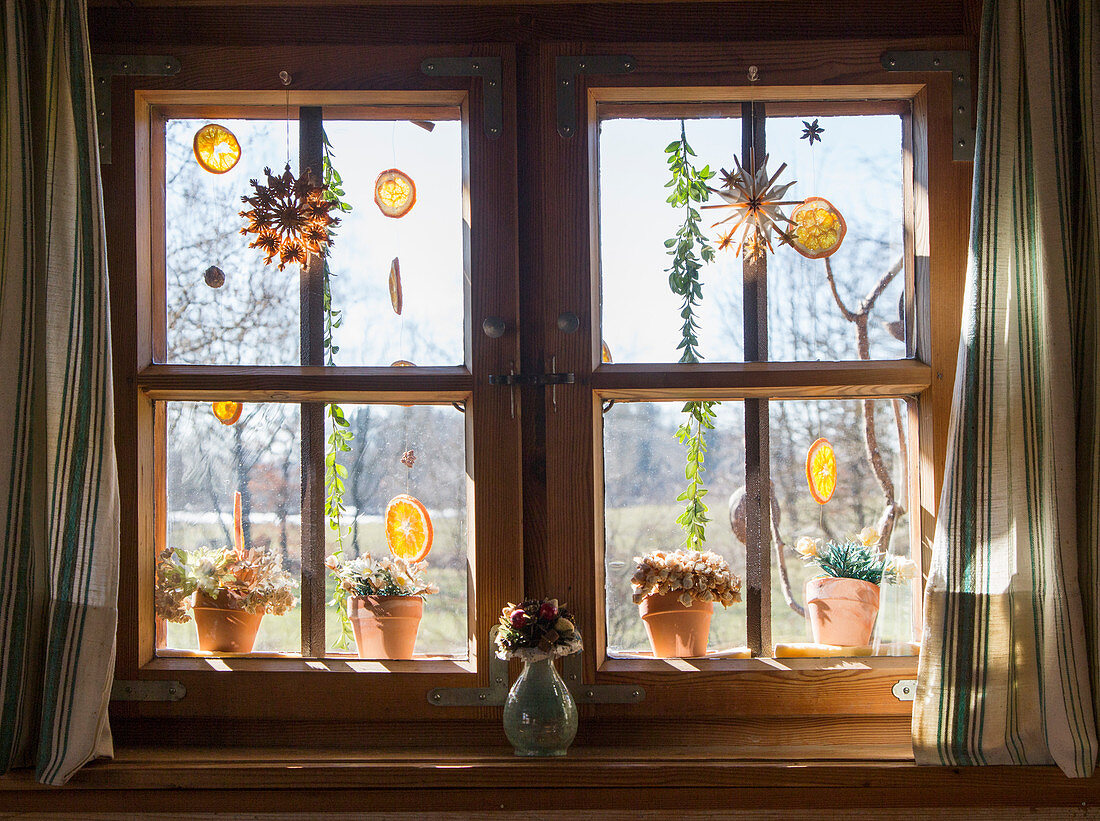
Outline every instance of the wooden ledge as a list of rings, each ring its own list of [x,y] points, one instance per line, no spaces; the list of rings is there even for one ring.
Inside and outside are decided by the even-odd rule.
[[[187,748],[119,748],[116,760],[91,763],[63,789],[43,787],[26,770],[0,778],[0,804],[11,811],[127,811],[186,810],[317,811],[322,805],[327,812],[415,810],[421,812],[495,807],[516,810],[532,807],[531,791],[539,784],[552,785],[539,794],[539,809],[713,809],[719,801],[725,806],[789,808],[944,806],[1078,806],[1100,802],[1100,778],[1068,780],[1057,769],[1044,767],[917,768],[904,749],[883,745],[882,749],[864,747],[845,751],[865,757],[839,760],[837,747],[755,748],[751,760],[727,752],[711,755],[689,747],[654,751],[626,748],[578,747],[562,759],[519,759],[507,747],[471,752],[448,750],[407,750],[387,753],[343,750]],[[868,752],[881,758],[868,761]]]

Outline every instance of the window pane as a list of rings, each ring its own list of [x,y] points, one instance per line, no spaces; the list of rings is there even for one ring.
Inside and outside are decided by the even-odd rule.
[[[342,498],[344,507],[338,532],[330,516],[326,542],[327,556],[341,549],[344,561],[369,555],[376,560],[390,555],[383,516],[389,501],[399,494],[409,494],[422,502],[431,518],[433,537],[424,577],[439,588],[439,592],[425,597],[423,615],[415,647],[415,654],[467,658],[468,614],[467,483],[465,467],[465,416],[452,406],[341,405],[340,410],[348,426],[338,426],[351,435],[346,450],[338,451],[338,462],[344,469]],[[326,609],[326,637],[330,651],[356,653],[354,640],[340,647],[341,621],[339,612],[332,605]],[[326,439],[331,453],[333,424],[331,413],[326,419]],[[336,579],[326,572],[328,597],[331,602]],[[411,469],[402,460],[408,450],[413,453]]]
[[[678,362],[680,357],[681,298],[670,291],[667,270],[671,262],[664,241],[674,236],[684,220],[684,209],[669,206],[666,184],[670,178],[665,147],[680,138],[680,120],[613,119],[600,123],[599,165],[600,251],[603,338],[616,362]],[[732,253],[722,253],[702,269],[703,299],[697,313],[701,352],[708,361],[744,361],[741,261]],[[692,159],[699,169],[708,164],[713,171],[729,166],[741,147],[741,123],[739,119],[695,119],[685,121],[686,138],[697,156]],[[702,214],[704,232],[713,241],[709,211]]]
[[[340,175],[350,212],[343,213],[329,260],[333,309],[342,312],[342,322],[332,335],[339,349],[334,360],[340,365],[388,365],[397,360],[407,360],[419,365],[455,365],[464,362],[463,211],[461,122],[439,120],[431,131],[407,121],[336,120],[329,113],[324,126],[334,154],[331,162]],[[374,184],[380,172],[396,167],[414,179],[416,203],[406,215],[395,219],[384,215],[374,201]],[[401,316],[392,309],[389,286],[391,262],[399,259],[402,296]]]
[[[685,505],[675,499],[684,489],[685,448],[676,440],[676,431],[683,418],[682,403],[617,403],[604,415],[605,562],[609,655],[651,654],[638,607],[632,601],[631,577],[634,569],[634,558],[653,550],[673,551],[684,546],[684,534],[677,520]],[[744,416],[741,402],[729,400],[718,407],[716,429],[708,432],[704,482],[710,491],[706,498],[711,520],[706,532],[706,547],[729,561],[734,574],[745,577],[745,546],[733,536],[726,508],[730,495],[744,484]],[[745,646],[746,636],[745,605],[741,603],[725,608],[715,604],[708,651],[712,654]]]
[[[212,174],[202,169],[195,160],[192,147],[195,132],[210,120],[176,119],[167,121],[165,139],[165,213],[167,362],[198,364],[299,364],[299,267],[290,264],[281,272],[276,264],[265,265],[260,250],[247,247],[251,239],[238,232],[243,225],[241,196],[253,193],[248,180],[256,177],[263,183],[265,165],[278,175],[288,161],[295,172],[298,167],[298,121],[290,122],[289,161],[287,150],[287,123],[282,120],[219,120],[235,134],[242,150],[240,160],[225,174]],[[217,267],[225,281],[219,285],[219,274],[205,275],[210,267]]]
[[[301,571],[300,450],[300,408],[291,404],[244,404],[238,421],[223,425],[208,402],[166,402],[167,474],[167,544],[195,559],[194,568],[201,565],[200,549],[217,550],[234,546],[234,494],[240,492],[242,512],[241,523],[244,548],[275,556],[296,583]],[[261,621],[254,651],[300,651],[300,606],[297,602],[285,615],[265,614]],[[192,616],[190,597],[182,610],[188,622],[167,624],[167,648],[199,649],[196,620]]]
[[[816,117],[824,131],[821,140],[811,145],[802,136],[805,121],[816,119],[809,114],[795,117],[767,116],[766,135],[770,173],[775,173],[781,163],[789,165],[781,179],[797,183],[787,192],[787,199],[798,200],[813,196],[825,198],[839,210],[848,228],[840,248],[828,259],[840,297],[849,311],[858,311],[863,300],[894,272],[893,278],[871,305],[866,322],[870,359],[904,358],[906,354],[902,301],[904,293],[902,121],[898,115]],[[825,259],[808,259],[783,246],[767,259],[769,308],[769,357],[773,360],[843,360],[860,358],[855,323],[844,319],[828,283]]]
[[[773,528],[784,544],[783,556],[790,579],[790,590],[796,605],[805,605],[805,581],[821,572],[816,564],[804,562],[794,548],[799,537],[836,541],[859,540],[859,533],[868,527],[879,530],[890,499],[900,507],[888,543],[889,555],[908,558],[911,554],[908,508],[906,404],[901,400],[869,400],[772,401],[770,405],[770,462],[778,520]],[[913,585],[880,585],[880,607],[874,641],[887,643],[913,640]],[[826,438],[834,449],[836,464],[835,494],[824,506],[816,503],[807,484],[806,461],[808,448],[820,437]],[[776,643],[813,641],[808,621],[785,602],[780,571],[773,563],[772,636]],[[873,432],[869,435],[865,426],[865,404],[873,409]],[[872,451],[881,459],[882,479],[877,476],[869,455]]]

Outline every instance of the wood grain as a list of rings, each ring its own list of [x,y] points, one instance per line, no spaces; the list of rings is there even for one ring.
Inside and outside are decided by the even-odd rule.
[[[898,361],[771,363],[755,362],[680,366],[674,365],[629,364],[602,366],[592,374],[590,385],[601,397],[635,401],[716,398],[733,399],[749,397],[798,398],[850,398],[854,396],[905,396],[919,394],[931,384],[931,368],[915,359]]]

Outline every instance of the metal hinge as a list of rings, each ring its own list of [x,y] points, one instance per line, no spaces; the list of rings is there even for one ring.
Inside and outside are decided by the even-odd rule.
[[[448,706],[499,706],[504,705],[510,686],[508,674],[508,661],[497,658],[495,651],[495,640],[498,626],[494,626],[490,631],[489,687],[434,688],[427,693],[427,699],[430,704],[441,707]]]
[[[487,139],[495,139],[501,136],[503,123],[502,61],[499,56],[486,56],[469,58],[447,57],[426,58],[421,65],[421,72],[430,76],[474,76],[483,78],[482,89],[484,129]]]
[[[142,702],[165,701],[178,701],[184,698],[187,692],[185,687],[181,682],[166,680],[116,680],[112,685],[111,701],[138,701]]]
[[[585,55],[583,56],[559,56],[556,60],[556,96],[557,130],[562,137],[572,137],[577,131],[576,76],[583,74],[607,75],[632,73],[635,69],[637,63],[631,55]]]
[[[546,386],[562,384],[575,384],[575,373],[554,373],[526,375],[522,374],[510,373],[508,374],[489,374],[489,384],[509,386],[513,385],[526,386]]]
[[[952,77],[953,160],[958,161],[973,161],[974,157],[976,132],[974,127],[971,106],[972,92],[970,51],[890,51],[883,54],[881,62],[885,69],[892,72],[907,71],[951,71]]]
[[[576,703],[581,704],[615,704],[638,703],[644,700],[646,695],[644,687],[637,684],[583,684],[583,653],[577,653],[562,658],[562,672],[564,680]]]
[[[94,94],[97,123],[100,164],[112,164],[111,116],[112,96],[111,85],[113,77],[117,75],[168,76],[178,73],[181,67],[180,61],[176,57],[165,55],[96,55],[92,57],[94,84]]]
[[[893,695],[900,701],[914,701],[917,685],[917,680],[913,679],[900,680],[893,685],[892,690]]]

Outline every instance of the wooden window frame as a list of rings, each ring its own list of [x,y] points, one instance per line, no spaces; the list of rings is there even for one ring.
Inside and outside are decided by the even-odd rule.
[[[195,43],[171,48],[189,70],[178,78],[117,78],[114,91],[114,165],[105,167],[116,384],[116,424],[124,514],[116,679],[179,679],[189,690],[182,702],[113,702],[112,725],[116,738],[144,743],[250,744],[259,731],[271,742],[311,746],[358,744],[367,726],[376,745],[483,747],[500,744],[499,709],[433,708],[422,695],[432,686],[488,685],[487,642],[479,636],[476,672],[416,674],[387,663],[312,662],[298,659],[152,659],[153,635],[136,629],[138,613],[152,611],[150,566],[140,568],[133,545],[156,527],[148,503],[133,511],[126,506],[148,494],[154,466],[136,457],[153,435],[152,398],[180,387],[205,400],[247,378],[241,399],[263,399],[292,379],[292,388],[311,398],[324,386],[319,372],[246,374],[227,369],[203,382],[181,366],[155,365],[141,307],[150,304],[149,279],[138,275],[150,228],[140,218],[149,180],[134,172],[144,167],[148,124],[131,103],[134,91],[198,90],[239,100],[241,92],[276,87],[270,66],[286,66],[297,78],[307,66],[311,89],[464,90],[468,95],[472,209],[491,218],[472,224],[473,268],[484,266],[503,288],[474,298],[468,338],[485,316],[501,316],[511,330],[499,346],[473,342],[478,372],[538,372],[550,368],[577,373],[578,386],[558,387],[556,414],[542,388],[518,388],[516,419],[509,418],[507,392],[474,380],[471,406],[506,419],[503,428],[473,422],[524,447],[495,449],[505,467],[482,491],[496,509],[523,509],[522,522],[495,516],[483,536],[500,563],[477,591],[478,623],[491,625],[500,603],[524,595],[561,595],[576,607],[585,637],[597,637],[597,557],[592,545],[597,513],[591,479],[576,482],[578,464],[596,469],[593,385],[610,398],[619,390],[635,390],[628,365],[596,374],[591,334],[592,294],[580,272],[591,264],[588,130],[562,140],[555,131],[553,93],[556,57],[581,52],[577,44],[531,41],[518,59],[513,45],[270,46],[257,50]],[[920,392],[918,446],[909,454],[920,472],[920,509],[911,513],[927,560],[943,468],[964,282],[971,164],[951,162],[950,78],[940,73],[893,75],[881,69],[880,55],[891,48],[966,48],[961,36],[918,41],[891,39],[799,41],[795,60],[789,42],[593,43],[583,52],[632,54],[639,69],[627,78],[578,77],[581,113],[590,88],[712,87],[749,91],[745,67],[761,66],[761,96],[774,99],[775,87],[819,88],[831,100],[838,85],[910,88],[918,142],[913,173],[932,201],[925,223],[915,223],[912,238],[918,299],[938,299],[916,353],[931,383]],[[616,661],[596,657],[591,643],[583,658],[584,683],[644,683],[647,696],[642,704],[582,706],[581,743],[740,749],[762,743],[796,757],[835,744],[867,744],[867,758],[908,741],[910,707],[890,694],[894,682],[915,675],[914,659],[749,660],[749,667],[718,661],[708,670],[615,669]],[[422,77],[419,67],[425,56],[502,55],[505,121],[501,139],[490,143],[480,129],[481,81]],[[909,367],[843,364],[819,369],[807,386],[923,383]],[[424,395],[413,373],[382,386],[370,369],[346,369],[356,387],[326,395],[347,402],[366,384],[380,402]],[[666,385],[704,399],[729,386],[705,364]],[[738,378],[744,392],[791,391],[790,380],[747,364]],[[556,318],[567,309],[581,317],[581,332],[568,336],[556,332]],[[468,386],[460,380],[447,385],[459,393]]]
[[[230,724],[248,720],[317,721],[385,720],[395,714],[412,721],[444,717],[423,696],[432,687],[488,687],[490,643],[479,627],[494,623],[501,599],[518,596],[521,585],[520,481],[518,456],[519,420],[511,415],[508,398],[477,375],[506,371],[518,354],[515,334],[496,341],[472,332],[474,317],[501,316],[514,328],[518,311],[514,283],[517,232],[506,205],[515,203],[515,142],[485,136],[479,78],[426,78],[419,69],[422,58],[455,50],[381,49],[368,57],[355,89],[346,89],[346,61],[313,62],[317,86],[289,92],[289,106],[336,107],[338,118],[406,119],[441,113],[461,121],[465,292],[463,366],[404,369],[353,366],[323,367],[306,353],[304,365],[287,366],[195,365],[165,364],[164,263],[164,124],[169,116],[286,116],[287,91],[257,91],[257,69],[245,69],[240,76],[147,82],[133,91],[132,121],[116,118],[116,126],[132,127],[133,143],[115,154],[115,163],[133,167],[133,212],[115,205],[116,222],[131,222],[137,242],[119,267],[133,283],[113,306],[127,344],[116,351],[119,392],[125,397],[119,414],[120,463],[131,464],[132,505],[124,505],[123,550],[120,568],[120,612],[117,679],[176,679],[186,686],[187,697],[178,703],[115,703],[111,710],[119,728],[143,727],[151,716],[162,721],[198,715],[223,718]],[[467,494],[469,516],[468,659],[362,660],[342,654],[260,654],[224,657],[174,652],[157,656],[153,618],[153,558],[165,535],[163,417],[165,400],[206,401],[216,398],[295,403],[321,410],[325,402],[465,404]],[[321,577],[309,596],[314,607],[324,608],[323,518],[318,518],[320,547],[312,552]],[[303,470],[303,492],[314,481],[312,505],[323,503],[323,478]],[[516,511],[510,518],[476,514],[497,506]],[[254,690],[261,673],[264,699],[241,697]],[[317,302],[312,285],[303,287],[303,301]],[[307,560],[306,536],[303,532],[303,569]],[[323,625],[323,610],[312,623]]]
[[[929,564],[936,503],[942,476],[951,384],[958,339],[958,306],[951,300],[938,301],[935,315],[929,312],[934,292],[960,296],[967,234],[947,222],[962,215],[968,192],[970,164],[952,162],[951,97],[947,77],[890,74],[881,67],[878,44],[861,41],[840,58],[837,44],[799,43],[799,53],[822,54],[821,59],[793,60],[782,44],[693,44],[690,54],[653,44],[631,44],[611,51],[632,54],[637,70],[629,75],[577,77],[577,94],[587,101],[587,126],[570,143],[550,143],[544,175],[552,181],[542,193],[551,212],[570,202],[585,202],[584,213],[554,250],[555,267],[590,273],[537,293],[542,322],[549,325],[560,310],[573,310],[581,318],[581,332],[551,338],[541,356],[555,358],[558,370],[575,371],[577,389],[558,391],[555,409],[545,406],[548,543],[572,547],[527,575],[527,586],[566,592],[591,640],[584,661],[585,680],[597,684],[643,684],[646,700],[618,709],[639,725],[690,710],[693,718],[731,721],[809,715],[871,719],[893,738],[904,738],[911,705],[892,694],[894,683],[916,677],[916,657],[692,659],[676,660],[608,657],[607,649],[602,538],[602,405],[605,400],[901,397],[909,400],[910,475],[914,477],[909,513],[914,557],[923,572]],[[914,328],[909,359],[867,362],[746,363],[690,365],[605,364],[600,363],[597,153],[599,106],[615,105],[617,114],[635,114],[664,103],[672,114],[683,104],[711,106],[715,115],[730,112],[731,102],[780,100],[848,109],[862,100],[892,101],[908,114],[905,143],[906,216],[907,324]],[[565,48],[548,46],[542,50],[544,78]],[[757,64],[767,82],[750,83],[744,68]]]

